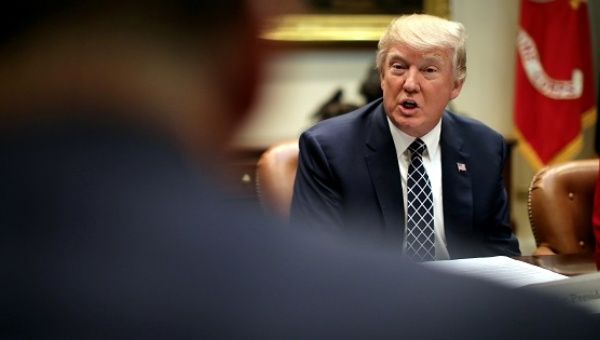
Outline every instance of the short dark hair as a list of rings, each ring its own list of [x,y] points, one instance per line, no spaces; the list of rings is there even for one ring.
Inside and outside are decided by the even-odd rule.
[[[4,46],[12,41],[19,39],[22,34],[38,26],[67,17],[90,16],[108,16],[119,13],[132,14],[132,20],[142,18],[149,21],[155,21],[156,25],[169,26],[173,28],[197,29],[205,33],[214,29],[221,29],[227,25],[238,21],[246,11],[246,0],[149,0],[145,1],[135,0],[103,0],[86,0],[28,1],[17,1],[11,5],[10,10],[4,10],[0,12],[0,46]]]

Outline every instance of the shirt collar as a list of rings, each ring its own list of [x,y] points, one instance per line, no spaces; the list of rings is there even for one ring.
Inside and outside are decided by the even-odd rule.
[[[395,126],[387,116],[386,116],[390,130],[395,146],[398,157],[406,152],[411,143],[417,138],[403,132]],[[433,129],[420,138],[427,145],[427,150],[424,154],[425,157],[429,157],[432,160],[439,150],[439,145],[441,130],[441,123],[442,119],[440,119]]]

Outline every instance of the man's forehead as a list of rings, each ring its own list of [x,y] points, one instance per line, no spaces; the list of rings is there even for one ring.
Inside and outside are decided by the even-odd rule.
[[[442,62],[449,59],[450,55],[449,49],[441,47],[437,48],[432,48],[423,50],[412,48],[406,45],[402,44],[400,45],[396,45],[391,47],[388,53],[388,59],[401,59],[405,60],[417,57],[423,60],[439,61]]]

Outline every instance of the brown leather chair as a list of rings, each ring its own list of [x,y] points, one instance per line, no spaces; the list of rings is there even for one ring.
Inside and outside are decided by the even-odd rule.
[[[595,244],[592,223],[592,214],[596,179],[598,178],[599,164],[598,159],[572,161],[543,168],[534,176],[529,189],[528,209],[530,222],[537,246],[534,255],[583,253],[584,252],[593,252]]]
[[[265,151],[261,156],[257,164],[256,177],[257,194],[264,209],[271,214],[281,218],[286,221],[288,220],[297,168],[299,153],[298,140],[290,142],[286,142],[274,145]]]

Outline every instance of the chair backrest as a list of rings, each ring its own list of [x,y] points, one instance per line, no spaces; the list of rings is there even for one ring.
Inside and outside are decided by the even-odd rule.
[[[279,217],[286,221],[288,220],[298,162],[299,152],[298,141],[276,144],[265,151],[261,156],[257,164],[256,177],[257,194],[264,209],[269,213]]]
[[[598,175],[599,167],[599,159],[573,161],[546,167],[538,172],[533,178],[529,190],[528,206],[530,223],[538,248],[542,247],[549,248],[553,253],[563,254],[587,252],[593,251],[595,246],[592,223],[592,214],[596,179]]]

